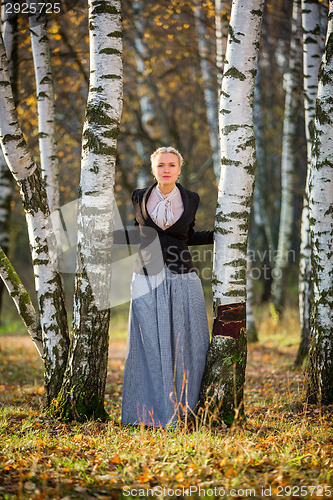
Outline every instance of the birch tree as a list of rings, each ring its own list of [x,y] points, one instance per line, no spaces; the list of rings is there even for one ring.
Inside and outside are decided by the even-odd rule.
[[[113,221],[114,183],[117,139],[122,109],[122,41],[120,0],[91,0],[89,4],[90,68],[90,84],[83,132],[77,243],[77,266],[75,282],[74,307],[70,349],[63,384],[58,398],[53,407],[54,413],[63,417],[81,420],[91,417],[105,419],[104,398],[108,355],[110,308],[108,293],[111,286],[111,253],[112,247],[109,243],[113,229]]]
[[[30,299],[30,298],[14,268],[2,249],[0,247],[0,275],[2,280],[14,302],[15,305],[35,345],[37,350],[41,357],[43,356],[43,343],[41,327],[38,315]]]
[[[52,212],[59,208],[59,165],[56,139],[55,106],[54,87],[49,44],[46,26],[47,21],[45,13],[42,17],[29,16],[31,38],[31,42],[35,73],[36,82],[39,142],[40,160],[43,178],[45,182],[50,211]]]
[[[222,83],[220,103],[220,123],[221,169],[215,225],[214,262],[213,277],[214,313],[213,336],[207,358],[207,362],[201,390],[201,403],[203,407],[207,397],[212,398],[219,409],[218,417],[230,425],[233,419],[243,415],[243,391],[245,376],[247,345],[246,334],[246,279],[248,228],[254,185],[254,178],[256,161],[253,119],[253,95],[259,48],[264,0],[234,0],[232,6],[225,65]]]
[[[68,342],[68,335],[67,318],[61,281],[57,268],[57,257],[50,251],[48,243],[53,240],[49,223],[49,210],[46,193],[40,170],[31,156],[29,152],[19,124],[12,93],[4,44],[1,35],[0,46],[0,139],[6,161],[19,187],[25,213],[29,236],[38,302],[43,341],[44,377],[46,404],[49,405],[59,392],[67,358]]]
[[[218,71],[218,88],[221,88],[222,81],[223,69],[225,58],[226,45],[227,41],[228,27],[228,18],[227,13],[229,9],[230,0],[215,0],[215,21],[216,43],[216,63]]]
[[[282,311],[285,294],[285,286],[286,270],[288,263],[288,256],[291,245],[291,241],[293,217],[294,174],[295,160],[294,148],[295,142],[298,112],[299,103],[298,98],[301,86],[301,63],[302,59],[301,54],[301,9],[300,0],[293,0],[292,23],[292,29],[290,47],[289,70],[284,76],[285,100],[285,111],[283,131],[282,157],[281,162],[281,204],[278,242],[276,259],[273,274],[272,295],[274,306],[277,311]]]
[[[194,8],[194,13],[198,34],[198,47],[201,71],[204,88],[204,94],[206,109],[206,114],[209,131],[209,138],[212,154],[213,166],[216,178],[218,181],[220,173],[220,154],[218,136],[218,99],[216,81],[216,77],[212,69],[209,59],[210,48],[206,36],[206,30],[203,9],[196,1]],[[220,65],[220,57],[223,58],[223,54],[220,54],[220,48],[218,53]],[[219,29],[222,28],[221,23],[219,23]]]
[[[14,270],[4,255],[0,254],[0,274],[24,319],[30,333],[43,356],[45,367],[45,385],[46,405],[53,415],[84,420],[91,417],[105,419],[104,398],[108,349],[108,331],[110,312],[107,292],[110,287],[110,234],[112,230],[114,174],[116,147],[122,104],[122,41],[120,0],[93,1],[90,6],[90,34],[91,54],[90,85],[82,143],[82,165],[78,221],[78,254],[72,330],[69,338],[61,281],[58,271],[56,249],[45,185],[40,169],[29,153],[21,131],[13,101],[5,52],[1,36],[0,45],[0,136],[7,162],[19,186],[26,215],[33,262],[38,303],[38,314],[32,307],[29,297]],[[42,350],[40,344],[40,329],[42,338]]]
[[[301,340],[295,363],[296,366],[300,366],[308,353],[310,341],[310,314],[312,298],[311,287],[311,252],[310,229],[309,204],[309,178],[312,152],[315,112],[315,105],[318,88],[318,75],[320,62],[324,47],[320,19],[320,5],[318,0],[308,1],[302,0],[303,53],[303,70],[304,78],[303,82],[304,90],[305,129],[307,144],[307,173],[301,224],[301,238],[299,268],[299,305],[301,332]]]
[[[142,12],[143,6],[140,0],[133,3],[133,9],[135,13],[135,18],[134,22],[135,28],[134,38],[135,56],[138,75],[140,75],[142,90],[139,95],[140,113],[141,120],[140,124],[147,136],[152,140],[153,136],[153,126],[155,113],[154,106],[152,99],[152,95],[149,91],[149,85],[144,85],[146,68],[145,64],[145,60],[149,60],[147,49],[142,40],[144,31],[145,33],[142,17]],[[142,187],[146,185],[149,177],[146,172],[140,171],[138,174],[138,187]],[[141,141],[136,141],[136,145],[139,157],[144,157],[145,152]],[[149,145],[155,149],[155,144]]]
[[[10,205],[12,197],[13,183],[12,177],[1,148],[0,146],[0,246],[6,255],[8,254],[9,248],[9,237]],[[9,70],[15,102],[17,99],[16,92],[16,74],[14,60],[17,53],[17,44],[14,36],[16,28],[16,17],[6,12],[5,5],[3,5],[2,8],[1,17],[2,31],[7,58],[9,62]],[[0,281],[0,316],[1,318],[2,306],[2,302],[4,287],[3,281]]]
[[[246,326],[247,336],[248,342],[257,342],[258,340],[257,328],[256,328],[254,312],[255,301],[254,292],[254,281],[252,275],[252,270],[253,268],[251,262],[251,256],[252,255],[248,254],[247,259],[247,287],[246,310]]]
[[[311,252],[313,284],[313,302],[309,358],[307,370],[307,398],[310,403],[316,403],[325,405],[333,403],[333,250],[333,137],[332,133],[333,125],[333,0],[330,0],[326,43],[319,74],[318,90],[314,128],[313,151],[310,169],[309,192],[310,225],[311,237]]]

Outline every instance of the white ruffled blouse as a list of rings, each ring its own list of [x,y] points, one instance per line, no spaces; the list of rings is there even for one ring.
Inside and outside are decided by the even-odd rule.
[[[147,209],[149,214],[152,219],[160,228],[165,229],[175,223],[181,216],[184,210],[183,203],[180,191],[176,184],[172,191],[165,196],[156,185],[149,197],[147,203]]]

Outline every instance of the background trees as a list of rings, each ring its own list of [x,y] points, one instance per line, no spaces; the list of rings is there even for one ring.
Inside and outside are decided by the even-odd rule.
[[[125,222],[132,218],[128,195],[137,184],[138,174],[150,175],[148,155],[155,146],[171,142],[183,152],[187,165],[181,182],[198,191],[201,196],[201,209],[198,215],[198,226],[213,227],[214,220],[217,185],[214,175],[201,67],[193,5],[191,1],[155,2],[137,10],[140,2],[123,1],[124,20],[124,105],[116,173],[116,198]],[[264,291],[267,299],[269,279],[263,279],[265,265],[267,278],[271,276],[267,256],[273,258],[277,242],[280,199],[280,167],[284,96],[282,76],[287,67],[287,59],[281,54],[287,54],[290,35],[291,2],[286,0],[264,7],[263,30],[259,60],[261,76],[260,81],[263,125],[262,172],[262,184],[272,188],[263,190],[261,198],[275,247],[269,246],[255,229],[256,248],[262,255],[255,254],[255,264],[261,279],[255,279],[257,301]],[[82,1],[66,14],[49,23],[48,28],[57,105],[56,114],[61,185],[60,204],[76,199],[79,180],[81,134],[88,88],[89,60],[86,4]],[[16,33],[18,45],[18,110],[21,124],[30,149],[39,162],[36,114],[36,100],[30,39],[24,19],[18,19],[19,27]],[[12,255],[29,289],[33,289],[33,277],[25,264],[25,257],[27,241],[19,198],[16,193],[13,207],[12,238],[15,242]],[[299,223],[302,204],[302,191],[305,180],[305,132],[298,134],[295,177],[300,179],[295,188],[292,248],[297,258],[299,238]],[[217,75],[215,48],[215,10],[213,2],[200,2],[199,6],[205,26],[205,38],[210,49],[205,60],[211,71]],[[143,97],[150,100],[151,117],[146,124],[147,114],[141,110]],[[230,13],[230,3],[222,2],[222,20],[224,24]],[[297,262],[292,262],[291,267],[297,273]],[[138,38],[141,42],[141,49],[136,47]],[[217,79],[214,93],[218,93]],[[66,286],[69,276],[64,276]]]
[[[204,73],[209,74],[210,95],[218,95],[218,79],[223,51],[218,45],[218,63],[216,57],[215,19],[222,22],[222,40],[227,39],[224,30],[230,17],[231,2],[218,2],[218,10],[211,0],[196,2],[185,0],[158,1],[153,3],[130,0],[123,0],[124,62],[124,107],[118,144],[118,156],[115,171],[115,194],[124,222],[131,223],[132,216],[129,193],[140,184],[150,181],[149,153],[160,144],[172,144],[181,150],[186,162],[181,181],[185,186],[200,192],[201,202],[197,223],[198,227],[213,227],[216,206],[217,184],[213,164],[214,145],[210,141],[211,125],[208,119],[205,91],[208,85]],[[285,95],[282,83],[284,73],[288,71],[292,4],[291,0],[280,0],[265,4],[259,58],[259,76],[255,85],[259,96],[256,100],[256,135],[258,139],[260,129],[260,152],[257,200],[261,223],[257,217],[251,227],[251,265],[256,303],[268,300],[278,245],[280,207],[282,138]],[[77,199],[80,174],[81,135],[88,89],[89,71],[89,39],[86,2],[80,1],[67,14],[49,22],[47,27],[54,80],[60,175],[60,204]],[[15,32],[16,52],[16,106],[23,133],[35,162],[40,165],[38,143],[37,104],[33,63],[27,20],[19,15]],[[301,214],[306,172],[306,139],[301,105],[296,123],[292,233],[291,241],[292,261],[288,263],[286,293],[289,304],[297,305],[297,280]],[[31,296],[33,305],[38,308],[38,300],[34,293],[34,279],[32,269],[28,264],[28,236],[17,188],[12,202],[11,245],[10,257]],[[65,285],[67,310],[71,311],[75,272],[62,275]],[[211,269],[211,261],[199,264]],[[210,281],[206,280],[207,295],[210,293]],[[6,307],[13,307],[6,296]],[[203,41],[205,50],[199,50]],[[206,271],[202,276],[210,277]]]
[[[37,19],[33,18],[30,24],[34,41],[34,55],[38,97],[41,102],[38,111],[39,134],[41,139],[41,162],[44,174],[31,155],[22,133],[13,98],[7,61],[2,36],[0,38],[0,80],[1,84],[0,103],[0,135],[2,149],[7,163],[19,187],[26,216],[31,248],[40,322],[36,320],[29,296],[2,253],[2,276],[14,299],[19,302],[19,310],[42,354],[45,367],[45,401],[47,408],[52,408],[53,413],[68,418],[85,419],[91,417],[105,419],[104,396],[108,350],[108,333],[110,310],[108,299],[108,288],[110,284],[110,253],[113,246],[108,243],[113,226],[114,175],[117,139],[122,108],[122,37],[119,0],[111,0],[107,2],[95,2],[90,7],[89,18],[91,74],[82,148],[82,161],[78,218],[77,258],[73,322],[70,336],[55,239],[56,230],[62,223],[56,224],[58,190],[54,173],[55,163],[55,134],[53,116],[53,90],[47,38],[44,24],[36,24]],[[67,234],[67,238],[73,238],[73,234]],[[55,211],[50,215],[50,206]],[[44,141],[52,139],[46,146]]]

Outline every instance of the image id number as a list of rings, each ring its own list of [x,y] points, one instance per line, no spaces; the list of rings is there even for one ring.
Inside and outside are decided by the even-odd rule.
[[[28,3],[10,2],[5,4],[5,10],[6,14],[33,14],[42,12],[48,14],[56,13],[60,13],[61,9],[61,3],[53,3],[33,2],[29,4]]]
[[[278,486],[277,489],[277,496],[285,497],[300,496],[314,496],[331,497],[332,494],[330,486],[285,486],[286,487]]]

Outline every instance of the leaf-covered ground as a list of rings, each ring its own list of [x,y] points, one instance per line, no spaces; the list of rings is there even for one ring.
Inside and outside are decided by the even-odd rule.
[[[125,340],[111,340],[106,400],[106,407],[111,417],[110,423],[67,424],[50,420],[41,410],[43,393],[42,380],[42,364],[28,336],[0,335],[0,499],[98,499],[150,497],[187,498],[333,498],[333,406],[319,408],[307,406],[304,399],[304,373],[293,368],[297,347],[299,331],[296,312],[289,310],[278,324],[266,313],[258,320],[260,343],[249,346],[245,399],[247,422],[244,429],[209,428],[198,425],[193,431],[185,428],[170,432],[159,429],[125,428],[120,426],[121,397],[125,347]]]

